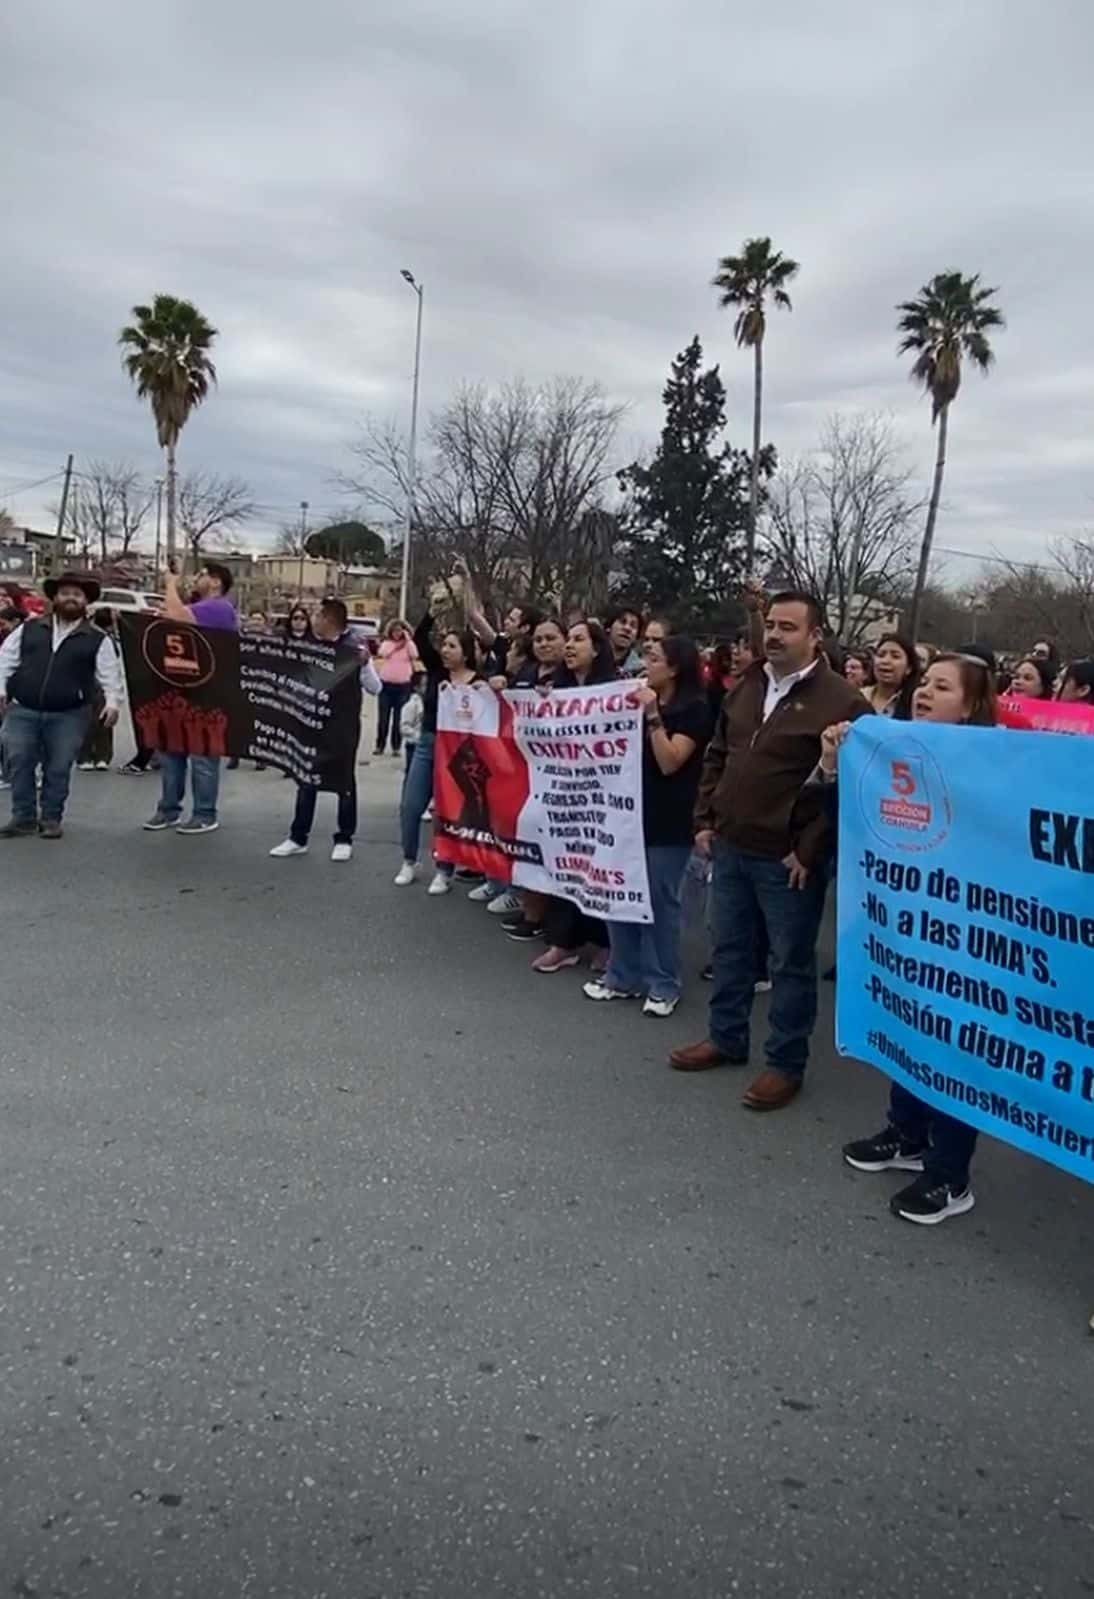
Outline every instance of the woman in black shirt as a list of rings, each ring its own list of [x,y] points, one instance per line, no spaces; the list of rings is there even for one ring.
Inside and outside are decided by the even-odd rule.
[[[647,924],[616,922],[609,924],[611,958],[604,977],[585,983],[584,994],[595,1001],[645,996],[644,1014],[667,1018],[675,1009],[681,993],[679,952],[682,886],[692,847],[694,808],[705,748],[711,732],[711,713],[703,688],[698,650],[690,639],[674,636],[647,645],[645,652],[647,685],[639,691],[645,706],[645,733],[643,757],[643,823],[653,923]]]
[[[545,902],[542,924],[548,943],[547,949],[532,962],[533,969],[542,974],[551,974],[578,965],[583,948],[590,948],[593,971],[602,971],[606,963],[608,935],[604,922],[588,916],[569,900],[550,896]],[[553,675],[553,687],[558,688],[585,687],[612,681],[618,676],[609,639],[603,627],[596,621],[582,619],[572,622],[567,632],[562,665]],[[530,909],[526,904],[525,918],[531,922]]]

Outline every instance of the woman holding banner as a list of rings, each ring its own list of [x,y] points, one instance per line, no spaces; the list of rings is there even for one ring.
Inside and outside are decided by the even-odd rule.
[[[891,1170],[919,1173],[915,1181],[892,1197],[889,1207],[895,1216],[922,1225],[933,1225],[970,1211],[975,1203],[968,1172],[978,1136],[972,1127],[925,1104],[894,1079],[891,1086],[887,1126],[878,1134],[846,1144],[843,1149],[844,1161],[856,1170],[873,1173]],[[995,682],[985,662],[975,656],[954,653],[937,656],[914,694],[912,720],[974,726],[997,726]],[[818,774],[825,783],[836,782],[839,748],[851,724],[843,723],[824,730]]]
[[[551,974],[578,965],[583,948],[589,947],[594,971],[602,972],[607,962],[608,935],[604,922],[585,914],[570,901],[552,897],[547,900],[542,925],[549,947],[532,962],[532,969],[541,974]],[[578,688],[612,681],[618,676],[611,644],[603,627],[595,620],[579,619],[571,623],[566,636],[563,665],[553,678],[554,688]]]
[[[637,691],[646,711],[643,757],[643,827],[653,923],[649,924],[614,922],[607,925],[611,955],[604,977],[586,982],[583,993],[593,1001],[606,1001],[645,996],[644,1015],[671,1017],[679,1001],[681,990],[679,953],[682,886],[692,848],[692,821],[705,747],[710,736],[712,719],[703,688],[698,651],[692,640],[676,635],[644,644],[646,686]]]
[[[482,680],[476,668],[476,642],[473,633],[451,629],[444,633],[439,650],[432,640],[436,618],[431,608],[415,631],[414,643],[427,673],[420,735],[404,782],[400,812],[403,855],[403,863],[394,880],[396,886],[408,886],[417,879],[421,822],[433,796],[433,777],[439,689],[442,682],[465,685]],[[437,896],[449,893],[454,867],[449,863],[438,863],[427,893]],[[439,603],[447,604],[447,596],[442,596]]]

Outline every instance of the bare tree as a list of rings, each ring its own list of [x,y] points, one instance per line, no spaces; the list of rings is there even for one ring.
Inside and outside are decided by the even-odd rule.
[[[72,530],[84,560],[90,559],[93,550],[101,564],[106,564],[109,550],[116,540],[118,523],[117,467],[103,460],[92,459],[78,472],[70,497],[69,511]]]
[[[916,521],[922,505],[908,494],[911,471],[901,463],[889,423],[883,416],[845,417],[836,414],[826,422],[817,454],[780,471],[770,486],[767,529],[763,539],[769,561],[789,584],[812,591],[822,604],[830,627],[848,644],[857,641],[870,619],[870,600],[892,601],[915,571]]]
[[[127,555],[140,535],[145,521],[156,498],[155,487],[142,478],[132,466],[121,464],[112,468],[116,506],[116,530],[118,541],[117,554]]]
[[[216,533],[226,541],[234,537],[234,530],[251,518],[258,509],[248,484],[240,478],[193,471],[178,475],[178,524],[187,542],[191,561],[195,567],[200,563],[202,544],[209,534]]]
[[[610,473],[606,464],[622,413],[595,385],[576,379],[561,379],[539,388],[516,382],[495,390],[465,386],[429,422],[426,451],[417,476],[412,552],[419,570],[447,568],[457,555],[468,563],[484,601],[524,593],[560,598],[602,551],[604,523],[588,522],[589,513],[600,511],[602,488]],[[354,447],[358,468],[342,484],[368,506],[387,513],[396,525],[406,515],[406,452],[399,430],[389,423],[371,421]]]
[[[1067,580],[1070,605],[1074,618],[1074,632],[1080,647],[1088,653],[1094,653],[1094,534],[1084,533],[1069,539],[1057,539],[1050,544],[1051,555]]]
[[[281,522],[275,540],[275,552],[282,555],[299,557],[302,553],[305,534],[298,517]]]

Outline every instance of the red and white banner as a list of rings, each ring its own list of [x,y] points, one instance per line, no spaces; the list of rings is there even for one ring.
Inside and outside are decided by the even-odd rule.
[[[586,689],[509,691],[499,696],[482,684],[440,686],[434,776],[434,852],[438,859],[476,868],[494,879],[571,900],[589,915],[612,921],[651,922],[642,821],[643,712],[632,683],[613,683]]]
[[[1067,702],[1051,700],[1040,700],[1021,696],[1007,695],[1002,697],[1003,705],[1027,718],[1035,730],[1045,730],[1076,735],[1094,735],[1094,706],[1084,702]]]

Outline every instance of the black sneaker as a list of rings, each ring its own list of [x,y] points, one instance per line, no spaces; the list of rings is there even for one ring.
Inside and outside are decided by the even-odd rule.
[[[523,924],[525,918],[522,909],[508,914],[501,918],[500,923],[501,928],[507,932]]]
[[[863,1172],[879,1172],[889,1170],[898,1170],[922,1173],[926,1146],[907,1139],[895,1128],[890,1125],[873,1137],[852,1142],[843,1146],[843,1157],[847,1164]]]
[[[539,924],[531,923],[522,917],[518,923],[506,929],[507,935],[510,939],[519,942],[528,942],[535,941],[541,935],[541,928]]]
[[[709,982],[713,982],[713,964],[709,963],[702,968],[700,975],[701,980]]]
[[[955,1189],[945,1182],[940,1183],[932,1177],[924,1175],[890,1199],[890,1209],[895,1216],[922,1225],[934,1225],[972,1210],[975,1203],[973,1192],[968,1185],[961,1189]]]

